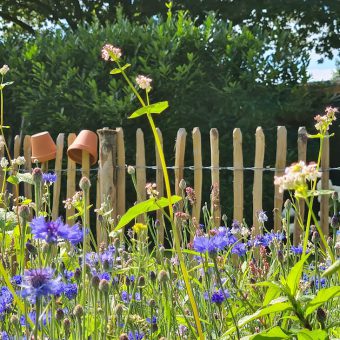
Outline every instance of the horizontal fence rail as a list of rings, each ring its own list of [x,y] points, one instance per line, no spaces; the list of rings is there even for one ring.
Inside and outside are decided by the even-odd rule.
[[[265,135],[261,127],[256,128],[254,141],[255,145],[254,165],[249,167],[244,166],[242,131],[236,127],[233,131],[232,138],[232,165],[220,164],[220,150],[219,133],[216,128],[210,129],[210,166],[202,164],[202,151],[209,152],[205,142],[203,151],[202,140],[200,129],[196,127],[192,131],[192,150],[187,150],[187,142],[188,136],[186,130],[182,128],[178,130],[175,146],[174,165],[168,166],[173,185],[172,192],[181,195],[179,184],[184,177],[184,170],[193,171],[193,188],[195,192],[196,200],[192,208],[192,215],[198,222],[202,218],[201,213],[203,183],[210,182],[212,190],[211,194],[212,200],[211,205],[212,217],[216,226],[221,224],[221,206],[226,206],[226,202],[220,202],[220,192],[227,188],[221,188],[220,181],[225,171],[231,172],[233,177],[232,191],[233,207],[233,219],[240,221],[244,219],[245,204],[244,193],[246,172],[253,171],[252,198],[252,224],[257,232],[261,232],[256,214],[263,208],[263,172],[270,172],[274,175],[279,176],[283,174],[286,166],[287,151],[287,129],[281,125],[277,129],[275,167],[264,165],[265,149]],[[47,162],[41,165],[44,171],[56,172],[57,180],[53,188],[52,218],[57,218],[62,206],[62,201],[73,196],[77,189],[80,174],[90,176],[92,180],[91,191],[94,190],[96,199],[94,207],[99,208],[108,196],[112,207],[112,218],[117,220],[117,216],[122,216],[128,207],[126,205],[126,151],[124,139],[124,132],[123,128],[111,129],[105,128],[97,131],[99,138],[99,158],[98,163],[89,168],[88,162],[80,166],[67,156],[67,148],[76,138],[75,132],[67,135],[60,133],[56,138],[57,153],[51,170]],[[134,168],[136,172],[136,202],[146,199],[147,170],[154,170],[157,187],[160,196],[164,195],[164,177],[159,156],[156,147],[154,165],[147,165],[144,135],[141,129],[136,130],[136,151]],[[31,161],[31,136],[21,138],[17,135],[14,139],[13,152],[15,158],[23,154],[26,160],[23,171],[31,172],[33,167]],[[324,139],[323,156],[321,162],[321,189],[329,189],[329,171],[339,171],[340,167],[329,168],[329,139]],[[282,212],[284,195],[274,188],[273,207],[273,227],[275,231],[282,230]],[[329,234],[329,195],[323,195],[320,201],[320,221],[325,234]],[[307,154],[307,133],[305,127],[300,127],[297,136],[297,147],[298,159],[306,162]],[[157,211],[156,218],[160,221],[159,242],[164,243],[164,221],[161,213]],[[295,216],[293,240],[296,246],[300,241],[301,231]],[[107,233],[102,231],[97,220],[96,230],[98,242],[107,241]],[[32,198],[32,187],[24,183],[21,194],[28,198]],[[185,155],[189,151],[193,156],[193,165],[185,166]],[[299,201],[299,213],[304,217],[305,210],[304,201]],[[74,214],[74,209],[66,210],[65,216],[68,220]],[[66,197],[61,197],[61,188],[65,188]],[[163,141],[162,131],[157,129],[161,142]],[[0,157],[4,157],[4,150],[0,148]],[[0,175],[0,185],[3,181],[3,171]],[[144,222],[144,217],[140,216],[137,221]],[[209,178],[204,172],[210,171]]]

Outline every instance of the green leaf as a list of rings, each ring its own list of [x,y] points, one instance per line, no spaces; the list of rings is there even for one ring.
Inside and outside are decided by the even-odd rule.
[[[334,273],[340,270],[340,259],[336,261],[329,267],[323,272],[321,276],[324,277],[330,276]]]
[[[290,271],[286,280],[286,285],[289,290],[291,295],[295,296],[300,280],[302,274],[303,268],[303,266],[305,262],[310,255],[311,253],[307,254],[309,255],[302,256],[301,260],[295,264],[293,268]]]
[[[238,327],[240,328],[252,321],[266,315],[273,313],[281,312],[289,310],[292,310],[293,308],[290,302],[278,302],[267,307],[260,309],[254,313],[250,315],[244,317],[240,319],[238,323]],[[223,334],[223,338],[228,335],[233,333],[236,331],[236,327],[231,327],[227,332]]]
[[[0,90],[1,90],[5,87],[14,83],[12,80],[11,82],[7,82],[0,84]]]
[[[266,330],[258,334],[249,337],[249,340],[262,340],[269,339],[273,340],[288,339],[291,337],[285,333],[279,326],[276,326],[269,330]]]
[[[132,113],[129,117],[129,119],[136,118],[144,114],[151,113],[159,114],[163,112],[169,105],[168,106],[168,101],[162,101],[164,102],[159,102],[149,105],[143,107],[139,109]]]
[[[316,340],[314,339],[320,340],[324,340],[329,339],[329,337],[326,331],[319,329],[314,330],[302,329],[304,330],[300,330],[297,334],[297,339],[300,340]]]
[[[28,173],[17,173],[16,177],[17,176],[19,180],[19,182],[24,182],[30,184],[34,184],[32,176],[32,174]]]
[[[331,299],[337,296],[340,296],[340,286],[333,286],[333,287],[321,289],[313,300],[308,303],[306,308],[305,315],[306,317],[312,313],[318,308],[325,303]]]
[[[131,66],[131,64],[126,64],[120,68],[116,68],[110,71],[110,74],[118,74],[122,72],[124,70]]]
[[[274,286],[270,286],[268,289],[264,298],[263,305],[263,307],[267,306],[272,300],[277,298],[280,294],[280,289],[278,287]]]
[[[166,198],[163,197],[158,199],[155,198],[151,198],[145,201],[138,203],[129,209],[121,218],[117,226],[115,227],[114,232],[120,229],[138,216],[151,211],[155,211],[168,206],[170,201]],[[173,204],[182,200],[182,197],[174,195],[171,198],[171,203]],[[111,231],[110,236],[114,233]]]
[[[15,175],[12,175],[7,178],[7,182],[8,182],[14,185],[18,185],[20,181],[19,182],[19,178]]]

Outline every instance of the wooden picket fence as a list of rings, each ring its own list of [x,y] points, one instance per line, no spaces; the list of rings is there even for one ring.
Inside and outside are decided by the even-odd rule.
[[[97,131],[99,138],[99,158],[98,165],[91,169],[96,173],[96,183],[92,183],[91,190],[96,190],[96,205],[97,209],[106,197],[111,197],[113,211],[111,216],[115,218],[124,214],[126,210],[126,174],[124,132],[122,128],[112,129],[105,128]],[[255,150],[254,167],[245,169],[243,160],[242,133],[238,127],[233,130],[233,162],[229,169],[233,174],[233,218],[242,222],[244,215],[244,170],[253,170],[253,198],[252,207],[253,225],[259,233],[259,224],[256,213],[262,209],[263,185],[263,172],[267,169],[264,165],[265,147],[265,135],[262,128],[258,127],[255,134]],[[53,169],[48,169],[57,173],[57,180],[53,188],[53,198],[52,217],[57,218],[62,202],[67,197],[60,197],[61,187],[67,186],[66,196],[71,198],[77,189],[76,173],[81,171],[82,175],[89,176],[90,172],[89,166],[85,164],[81,167],[67,157],[66,148],[76,139],[76,134],[71,133],[66,137],[64,133],[60,133],[56,139],[57,153]],[[210,129],[210,156],[211,162],[209,167],[204,167],[202,163],[202,148],[201,133],[198,127],[192,130],[193,164],[190,168],[193,172],[196,201],[191,214],[199,221],[201,216],[203,173],[203,169],[210,169],[210,180],[215,189],[220,190],[220,171],[222,166],[219,160],[219,133],[216,128]],[[136,154],[135,165],[137,189],[139,194],[139,201],[146,198],[145,186],[147,182],[144,135],[141,129],[136,130]],[[177,194],[181,194],[179,184],[184,175],[185,153],[190,151],[186,150],[187,131],[181,127],[177,134],[175,149],[174,180],[175,186],[172,190]],[[278,176],[283,174],[286,165],[287,149],[287,129],[280,125],[277,129],[276,160],[272,173]],[[31,149],[30,136],[26,135],[22,140],[18,135],[14,139],[14,159],[23,154],[26,160],[31,160]],[[282,219],[283,195],[276,186],[273,199],[274,215],[274,230],[281,230]],[[328,189],[329,177],[329,140],[325,138],[321,168],[328,170],[322,172],[322,189]],[[298,131],[297,146],[299,160],[306,161],[307,153],[307,133],[305,127],[300,127]],[[321,197],[320,210],[320,220],[324,233],[328,235],[329,197],[325,195]],[[157,189],[162,197],[164,194],[164,179],[159,156],[156,149],[155,165]],[[220,203],[216,201],[213,208],[213,216],[216,224],[220,223],[221,215]],[[295,217],[294,240],[295,244],[299,243],[301,231]],[[22,193],[28,198],[32,198],[32,186],[25,184]],[[103,234],[97,222],[97,235],[98,241],[106,240],[107,236]],[[160,228],[160,242],[164,241],[164,221]],[[31,161],[26,161],[25,170],[30,172],[32,168]],[[300,201],[300,214],[304,215],[305,209],[304,203]],[[73,216],[74,210],[66,210],[66,218]],[[163,141],[161,132],[158,128],[159,139]],[[159,211],[156,218],[162,221]],[[0,157],[4,155],[4,150],[0,150]],[[67,162],[66,169],[61,167]],[[66,171],[66,177],[60,174]],[[4,180],[0,177],[0,184]],[[204,181],[208,180],[205,175]]]

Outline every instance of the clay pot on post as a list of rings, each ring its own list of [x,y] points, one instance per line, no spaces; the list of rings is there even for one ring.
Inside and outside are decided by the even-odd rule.
[[[49,132],[45,131],[31,136],[31,146],[32,154],[31,158],[32,162],[38,161],[38,162],[42,163],[42,170],[47,172],[48,168],[48,161],[56,158],[56,152],[57,150],[56,145],[49,133]]]
[[[97,161],[98,157],[98,139],[97,134],[89,130],[82,130],[78,135],[74,141],[69,147],[67,151],[68,157],[74,161],[82,166],[82,176],[89,178],[90,174],[90,165],[94,165]],[[89,211],[87,210],[86,215],[86,219],[88,223],[89,220]],[[89,200],[86,203],[87,207],[89,204]]]

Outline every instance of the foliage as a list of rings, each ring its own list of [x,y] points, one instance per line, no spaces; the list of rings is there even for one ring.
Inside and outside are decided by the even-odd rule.
[[[49,0],[33,1],[21,1],[3,0],[0,9],[0,16],[4,22],[10,22],[26,31],[33,33],[40,27],[50,23],[70,28],[74,31],[78,29],[79,23],[90,25],[97,20],[102,27],[115,21],[117,8],[121,8],[130,20],[144,24],[150,18],[156,16],[165,19],[167,14],[167,6],[176,10],[188,10],[197,20],[197,25],[201,24],[205,19],[208,12],[215,12],[220,19],[231,21],[235,25],[257,26],[259,24],[265,29],[283,30],[289,35],[295,31],[301,48],[308,46],[311,50],[315,48],[320,53],[332,56],[332,49],[339,49],[339,42],[337,37],[340,33],[339,28],[339,18],[340,6],[338,0],[319,0],[311,2],[307,0],[290,2],[279,0],[272,2],[263,0],[255,1],[241,0],[237,1],[223,0],[198,1],[194,0],[184,1],[174,1],[173,4],[157,0],[114,1],[100,0],[95,1],[63,0],[53,1]]]

